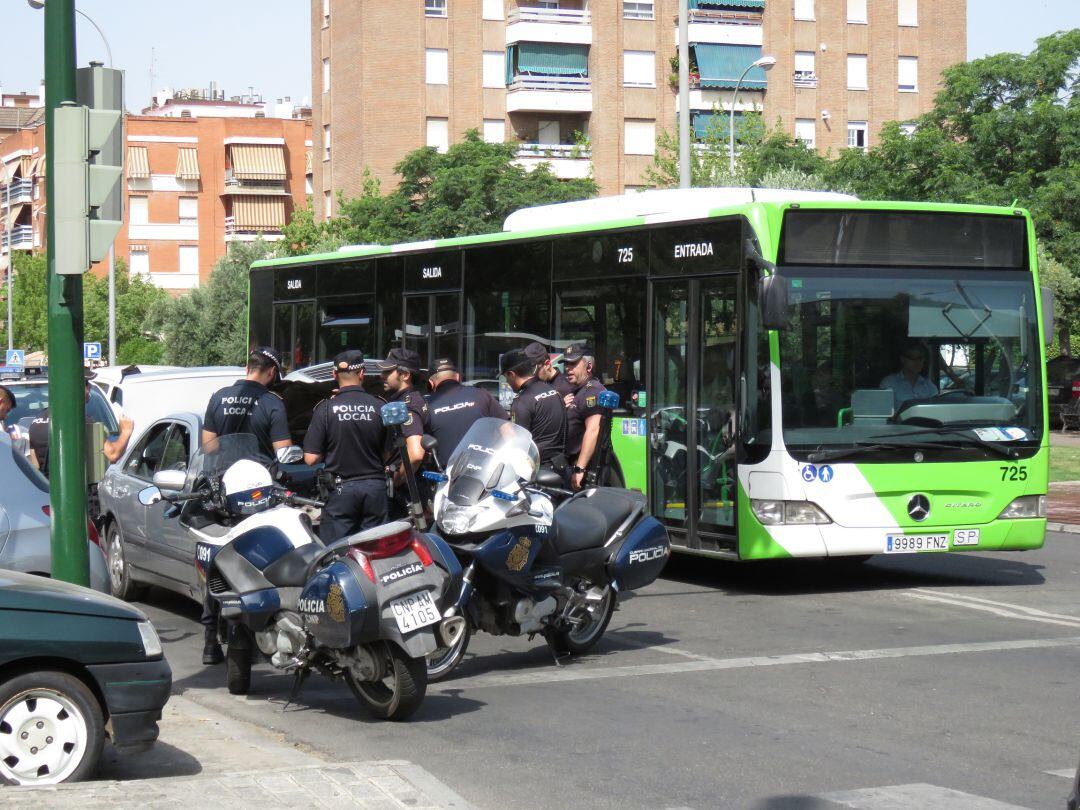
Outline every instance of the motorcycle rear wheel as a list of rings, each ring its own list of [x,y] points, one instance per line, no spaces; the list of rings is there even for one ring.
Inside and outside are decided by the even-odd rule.
[[[345,669],[345,680],[355,697],[374,717],[397,721],[406,719],[418,709],[426,694],[427,676],[426,660],[422,658],[411,658],[395,643],[385,642],[386,676],[379,681],[362,681],[357,679],[351,669]]]
[[[254,642],[246,628],[238,627],[229,631],[229,642],[226,649],[226,678],[228,693],[235,695],[247,695],[250,690],[254,651],[252,646]]]
[[[454,645],[449,648],[440,648],[426,658],[427,680],[430,683],[438,682],[448,677],[456,668],[464,657],[467,650],[472,632],[472,627],[466,619],[465,628]]]
[[[613,615],[616,605],[616,593],[609,583],[602,588],[601,602],[588,612],[589,618],[580,624],[550,631],[549,638],[554,648],[560,653],[583,654],[593,647],[602,637]],[[590,589],[600,587],[586,580],[583,584]]]

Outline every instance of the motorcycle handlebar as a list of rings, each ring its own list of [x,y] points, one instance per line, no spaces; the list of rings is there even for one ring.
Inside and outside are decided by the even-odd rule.
[[[310,506],[316,508],[322,508],[326,505],[324,502],[308,498],[293,494],[289,494],[287,498],[290,505]]]

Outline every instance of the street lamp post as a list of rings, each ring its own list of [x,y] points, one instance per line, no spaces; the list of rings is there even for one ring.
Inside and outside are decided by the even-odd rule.
[[[13,243],[11,174],[4,165],[0,163],[0,176],[3,180],[6,191],[7,212],[5,221],[6,225],[7,257],[6,271],[7,279],[7,324],[8,350],[14,349],[13,336]]]
[[[734,126],[737,98],[742,81],[753,68],[761,68],[768,72],[776,63],[775,57],[769,56],[763,56],[752,63],[742,72],[736,84],[732,98],[729,125],[729,165],[730,173],[734,178],[735,172],[735,145]]]

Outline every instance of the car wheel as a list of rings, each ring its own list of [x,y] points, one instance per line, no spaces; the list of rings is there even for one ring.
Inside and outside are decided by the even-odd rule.
[[[100,757],[104,741],[104,722],[102,710],[95,696],[81,680],[67,673],[51,671],[21,674],[0,685],[0,783],[20,785],[44,785],[85,779],[93,773]]]
[[[138,600],[145,594],[145,587],[132,580],[129,566],[127,565],[122,533],[117,522],[114,520],[109,522],[106,537],[106,552],[110,583],[110,588],[113,596],[128,601]]]

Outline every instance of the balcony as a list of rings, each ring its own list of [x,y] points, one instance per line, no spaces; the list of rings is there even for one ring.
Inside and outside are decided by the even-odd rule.
[[[592,113],[591,81],[588,77],[572,76],[550,76],[516,75],[507,88],[506,107],[508,113],[519,112],[565,112]]]
[[[695,43],[762,46],[763,40],[762,15],[742,12],[691,10],[688,28],[689,43]],[[679,44],[679,32],[676,24],[673,34],[674,42],[677,48]]]
[[[530,171],[543,163],[549,164],[554,175],[560,179],[583,179],[588,177],[591,166],[591,150],[586,146],[557,144],[523,143],[518,148],[514,163]]]
[[[794,86],[797,88],[816,88],[818,85],[818,78],[815,72],[811,71],[794,71]]]
[[[34,248],[33,239],[33,225],[16,225],[11,230],[11,241],[13,250],[30,250]],[[6,229],[0,229],[0,247],[7,250],[8,244],[8,233]]]
[[[587,10],[520,6],[508,12],[506,28],[506,44],[527,41],[586,45],[591,44],[591,13]]]
[[[260,238],[266,241],[277,241],[283,238],[281,228],[270,227],[237,225],[236,216],[225,216],[225,242],[255,241]]]
[[[14,205],[22,203],[27,203],[32,201],[33,189],[33,181],[30,179],[17,179],[11,181],[8,185],[0,188],[0,206]]]
[[[231,170],[226,170],[224,189],[221,195],[246,195],[287,196],[288,192],[285,187],[284,181],[275,180],[241,179],[235,177]]]

